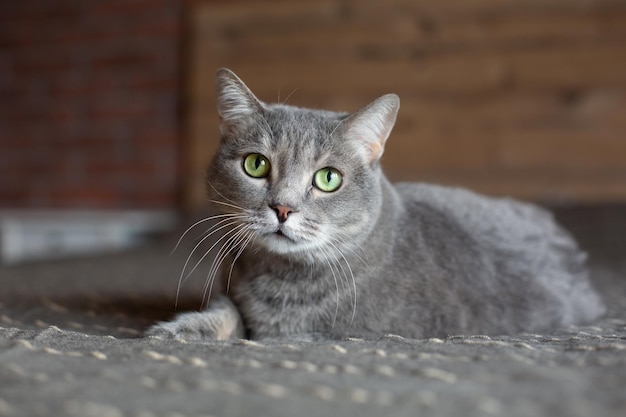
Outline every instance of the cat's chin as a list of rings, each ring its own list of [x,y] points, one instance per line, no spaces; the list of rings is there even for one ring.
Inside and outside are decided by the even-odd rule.
[[[290,255],[302,253],[303,254],[316,248],[318,245],[313,242],[294,239],[279,231],[279,232],[268,234],[257,240],[258,244],[264,247],[269,252],[282,255]]]

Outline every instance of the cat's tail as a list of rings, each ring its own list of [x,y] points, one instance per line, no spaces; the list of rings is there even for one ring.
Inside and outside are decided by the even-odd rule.
[[[570,234],[555,223],[555,228],[552,243],[564,271],[569,275],[569,279],[565,281],[568,285],[562,296],[564,307],[563,324],[589,324],[605,314],[607,310],[600,296],[593,287],[590,277],[587,261],[587,254],[580,249],[577,243]]]

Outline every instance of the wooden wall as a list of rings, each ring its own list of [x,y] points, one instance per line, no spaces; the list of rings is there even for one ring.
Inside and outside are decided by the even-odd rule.
[[[214,95],[214,73],[221,65],[234,69],[259,97],[266,101],[287,100],[291,104],[352,112],[383,93],[394,92],[402,97],[400,114],[384,155],[384,169],[393,180],[415,180],[463,186],[494,195],[507,195],[544,202],[626,202],[626,0],[404,0],[382,1],[333,0],[197,1],[188,13],[189,35],[186,88],[189,183],[187,189],[187,202],[191,208],[205,200],[202,172],[218,142]]]

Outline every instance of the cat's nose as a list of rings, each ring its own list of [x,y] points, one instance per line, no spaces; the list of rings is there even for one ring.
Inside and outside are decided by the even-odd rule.
[[[280,223],[284,223],[287,219],[290,214],[297,211],[293,208],[285,205],[277,204],[272,204],[274,205],[270,205],[270,206],[275,212],[278,219]]]

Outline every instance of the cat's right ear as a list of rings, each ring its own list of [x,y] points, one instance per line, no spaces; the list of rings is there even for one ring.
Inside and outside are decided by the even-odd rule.
[[[262,103],[259,101],[241,79],[230,70],[225,68],[220,68],[216,75],[216,86],[217,108],[220,119],[220,130],[223,135],[231,134],[236,131],[237,127],[248,122],[250,116],[260,111],[263,107]]]

